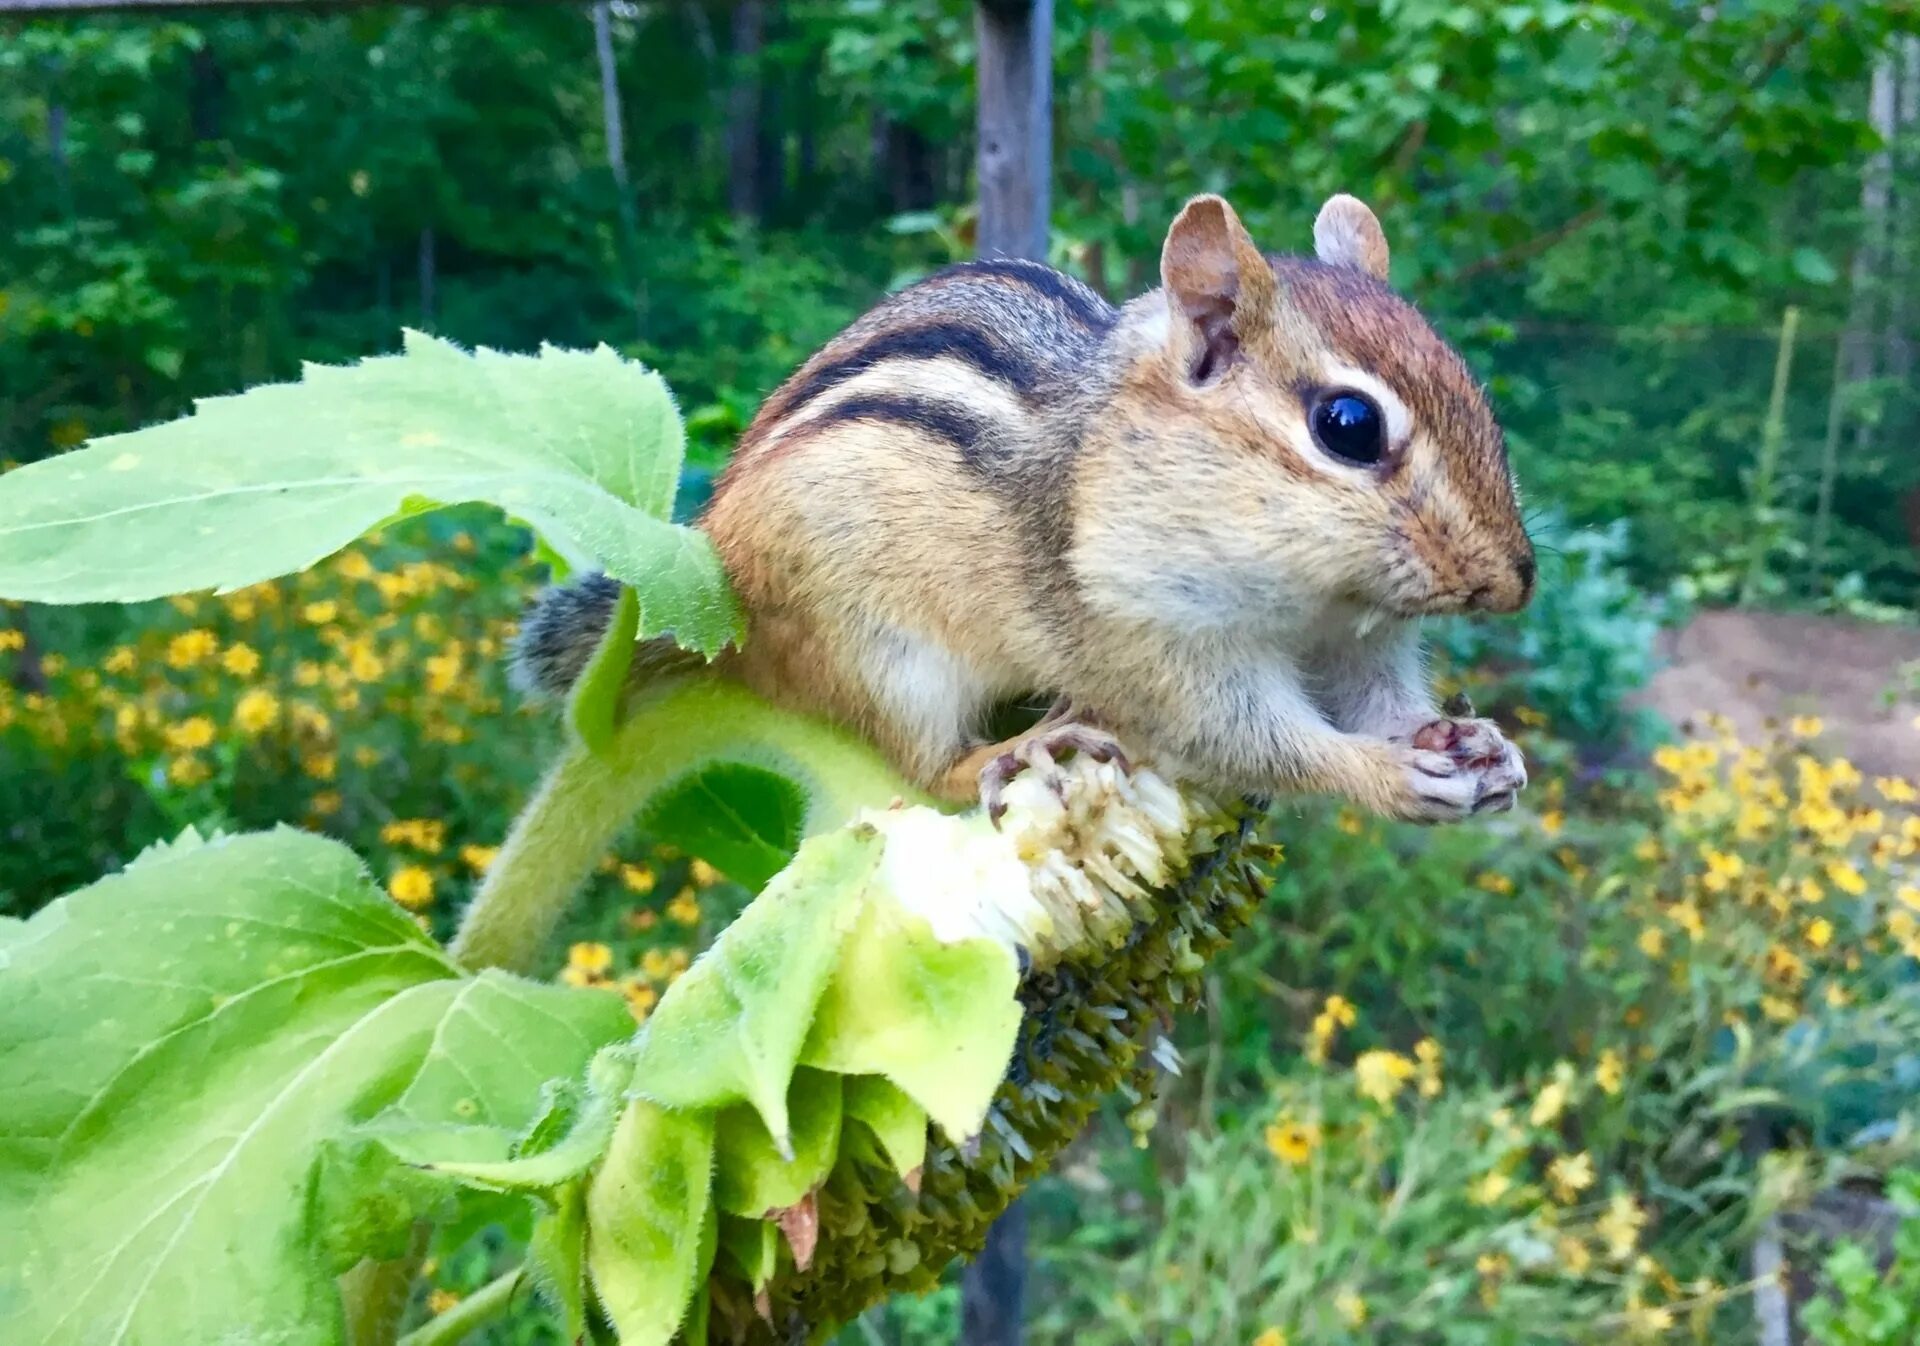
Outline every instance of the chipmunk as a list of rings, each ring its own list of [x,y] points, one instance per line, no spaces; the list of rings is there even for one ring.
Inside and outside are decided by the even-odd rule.
[[[1522,609],[1536,573],[1498,423],[1464,362],[1386,282],[1389,246],[1374,213],[1351,196],[1333,196],[1317,215],[1314,258],[1264,254],[1221,196],[1189,200],[1165,235],[1160,286],[1116,310],[1085,285],[1034,261],[993,260],[957,265],[885,299],[822,348],[768,398],[746,432],[701,519],[748,614],[748,641],[716,667],[782,707],[824,715],[869,737],[903,773],[939,797],[990,803],[1011,774],[1071,751],[1125,762],[1128,749],[1181,779],[1244,793],[1335,793],[1386,817],[1434,822],[1510,807],[1527,777],[1519,754],[1490,721],[1442,717],[1425,683],[1416,627],[1423,614]],[[593,576],[538,599],[517,642],[521,681],[557,692],[576,678],[605,627],[618,586]],[[1033,691],[1059,697],[1049,716],[1008,742],[986,741],[986,716],[998,702]],[[657,671],[674,663],[667,642],[637,663]]]

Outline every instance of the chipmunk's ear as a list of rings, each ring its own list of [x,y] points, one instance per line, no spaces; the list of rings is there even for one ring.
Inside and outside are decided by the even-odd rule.
[[[1317,259],[1329,265],[1354,267],[1381,281],[1387,280],[1389,269],[1389,248],[1384,232],[1376,216],[1365,204],[1350,195],[1338,194],[1326,200],[1316,219],[1313,231]]]
[[[1191,198],[1171,226],[1163,247],[1161,270],[1164,288],[1176,328],[1175,341],[1190,358],[1190,369],[1195,382],[1206,382],[1225,370],[1237,355],[1242,339],[1258,327],[1272,323],[1279,287],[1271,267],[1230,206],[1216,194]]]

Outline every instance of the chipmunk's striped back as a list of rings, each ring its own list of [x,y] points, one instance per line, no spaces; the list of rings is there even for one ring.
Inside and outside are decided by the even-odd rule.
[[[1063,475],[1072,450],[1074,413],[1103,380],[1093,377],[1099,352],[1118,319],[1118,311],[1089,287],[1049,267],[1019,258],[957,264],[882,300],[816,353],[767,398],[733,453],[709,514],[736,584],[754,587],[756,545],[745,545],[728,519],[767,523],[796,502],[782,491],[773,506],[730,510],[728,498],[755,494],[750,485],[767,467],[806,446],[832,456],[831,439],[846,436],[853,452],[870,451],[876,436],[884,437],[890,457],[921,461],[923,482],[938,476],[935,464],[959,465],[972,480],[1013,505],[1034,537],[1064,547]],[[610,615],[617,585],[602,576],[589,576],[541,595],[525,616],[514,659],[516,683],[531,694],[563,695],[584,668]],[[673,647],[662,640],[658,660],[642,657],[640,666],[654,672]]]
[[[1117,311],[1086,285],[1036,262],[1008,259],[955,265],[881,302],[819,351],[767,399],[735,452],[733,472],[750,472],[759,459],[851,422],[884,423],[945,443],[977,470],[994,474],[1015,467],[1004,459],[1031,423],[1059,410],[1063,401],[1083,395],[1086,371],[1117,318]]]

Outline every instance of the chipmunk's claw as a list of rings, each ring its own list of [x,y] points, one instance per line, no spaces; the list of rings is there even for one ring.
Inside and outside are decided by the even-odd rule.
[[[1015,777],[1027,770],[1038,771],[1058,799],[1066,801],[1066,783],[1056,758],[1069,753],[1085,756],[1094,761],[1114,764],[1124,772],[1132,772],[1132,763],[1117,739],[1105,730],[1077,720],[1063,720],[1045,724],[988,762],[980,774],[980,797],[991,822],[997,829],[1006,811],[1005,788]]]

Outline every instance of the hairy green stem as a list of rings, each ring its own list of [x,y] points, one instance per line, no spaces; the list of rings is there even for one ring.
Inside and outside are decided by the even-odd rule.
[[[643,694],[628,704],[608,751],[597,753],[577,742],[571,744],[517,819],[449,949],[464,966],[525,971],[532,967],[581,886],[620,833],[651,800],[698,770],[717,764],[757,765],[798,782],[808,803],[803,831],[810,834],[839,825],[863,807],[883,806],[893,798],[925,802],[869,745],[816,720],[779,710],[734,684],[703,675]]]
[[[396,1346],[452,1346],[506,1312],[525,1279],[525,1267],[517,1267],[493,1280],[399,1340]]]
[[[409,1250],[399,1258],[383,1261],[364,1259],[339,1278],[345,1321],[345,1340],[348,1346],[393,1346],[412,1293],[413,1283],[431,1234],[431,1225],[423,1221],[414,1224]]]

